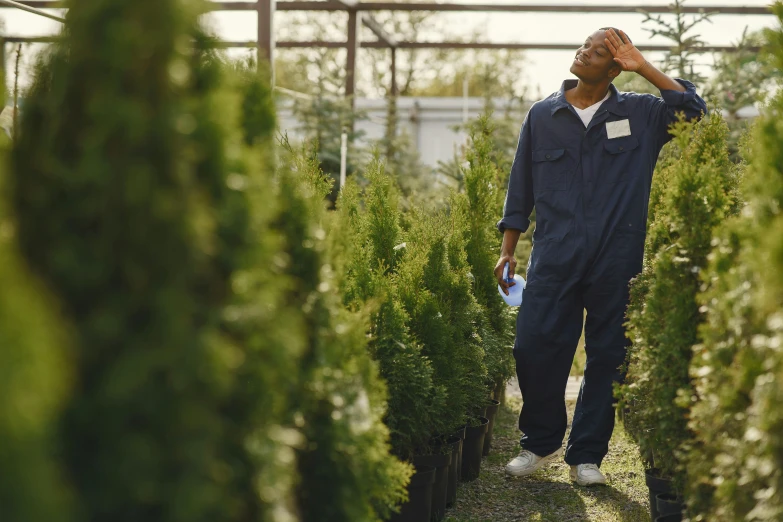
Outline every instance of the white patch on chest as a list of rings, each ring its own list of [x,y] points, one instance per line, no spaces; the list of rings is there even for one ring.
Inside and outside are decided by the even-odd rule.
[[[608,139],[630,136],[631,134],[630,124],[628,119],[620,120],[619,121],[609,122],[606,123],[606,127],[607,135]]]

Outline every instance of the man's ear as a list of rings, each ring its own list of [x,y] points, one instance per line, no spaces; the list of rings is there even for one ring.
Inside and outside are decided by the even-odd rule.
[[[619,76],[622,71],[622,67],[618,64],[615,62],[611,67],[608,72],[608,76],[610,80],[614,80],[617,76]]]

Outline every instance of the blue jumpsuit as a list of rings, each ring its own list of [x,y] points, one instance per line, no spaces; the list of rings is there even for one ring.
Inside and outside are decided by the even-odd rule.
[[[582,330],[585,309],[586,367],[566,451],[567,464],[602,463],[614,426],[613,383],[622,379],[621,368],[628,345],[623,324],[629,297],[629,281],[641,271],[652,175],[660,150],[670,137],[667,129],[681,111],[689,119],[697,118],[708,109],[690,82],[677,79],[687,92],[661,91],[662,99],[652,95],[620,92],[611,84],[611,93],[586,128],[563,93],[576,86],[576,80],[566,80],[559,91],[533,105],[524,121],[511,171],[503,217],[497,225],[501,233],[507,228],[527,231],[534,206],[536,222],[523,302],[519,310],[514,351],[518,378],[524,402],[519,421],[522,447],[542,457],[560,448],[568,425],[564,397],[568,376]]]

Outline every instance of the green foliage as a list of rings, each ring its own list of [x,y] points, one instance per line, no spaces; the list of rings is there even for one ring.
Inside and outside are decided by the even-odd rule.
[[[258,73],[254,64],[234,64],[214,108],[225,119],[227,176],[224,185],[229,189],[217,202],[216,213],[219,217],[222,259],[230,272],[230,291],[221,314],[220,334],[212,340],[233,371],[220,409],[222,426],[222,458],[230,477],[230,488],[235,494],[231,514],[232,520],[272,520],[274,515],[291,511],[291,489],[297,478],[294,465],[294,447],[301,442],[301,434],[290,427],[290,403],[285,391],[297,385],[296,374],[300,355],[303,350],[302,317],[297,306],[285,302],[285,293],[290,286],[281,256],[282,238],[271,226],[285,203],[273,190],[273,144],[271,136],[275,120],[269,85],[265,73]]]
[[[215,110],[221,68],[200,51],[207,43],[194,29],[197,15],[173,0],[119,1],[72,0],[69,5],[69,31],[41,70],[29,97],[15,149],[11,185],[22,253],[31,267],[61,301],[74,333],[75,385],[60,425],[63,464],[78,499],[81,520],[229,520],[238,501],[221,457],[223,428],[218,410],[231,382],[231,361],[225,347],[212,341],[220,310],[225,303],[233,267],[227,244],[240,216],[221,214],[229,199],[223,128]]]
[[[736,46],[734,51],[722,53],[715,61],[715,74],[710,83],[710,87],[718,99],[719,104],[729,113],[729,120],[736,119],[737,112],[741,109],[764,101],[770,89],[771,80],[780,74],[772,64],[766,52],[757,50],[765,44],[763,32],[749,33],[746,28]]]
[[[348,261],[345,270],[344,292],[346,303],[353,308],[370,308],[371,315],[369,348],[387,384],[389,392],[389,405],[385,421],[390,431],[393,454],[407,461],[418,451],[427,446],[432,436],[439,408],[446,398],[443,388],[435,388],[430,362],[422,354],[422,348],[408,329],[410,318],[401,303],[397,283],[396,269],[403,251],[398,242],[401,238],[400,217],[398,198],[391,179],[385,172],[382,163],[376,159],[365,169],[369,184],[364,195],[366,211],[362,210],[359,191],[355,183],[349,182],[343,190],[338,204],[339,216],[339,228]]]
[[[694,406],[691,424],[699,442],[690,456],[689,508],[697,520],[726,521],[742,520],[773,521],[783,517],[783,479],[780,470],[783,463],[783,416],[780,411],[780,402],[783,397],[783,358],[779,349],[783,343],[783,240],[783,158],[781,117],[783,113],[783,97],[777,95],[756,123],[746,153],[748,163],[743,192],[746,203],[741,215],[730,221],[716,240],[701,302],[706,316],[691,369],[700,402]],[[783,66],[783,30],[769,33],[778,67]],[[783,6],[779,3],[773,8],[779,19],[783,20]]]
[[[432,363],[435,385],[444,387],[447,395],[445,409],[433,417],[438,422],[433,426],[435,433],[447,433],[466,422],[468,414],[475,408],[483,405],[488,393],[485,386],[486,372],[483,352],[477,330],[481,310],[472,293],[464,240],[467,223],[466,217],[459,212],[439,213],[430,217],[417,210],[412,217],[412,227],[407,236],[405,259],[400,263],[398,286],[402,302],[410,318],[410,330],[423,346],[423,352]]]
[[[682,454],[690,448],[693,436],[687,425],[689,412],[694,396],[688,371],[693,346],[696,342],[699,324],[703,321],[696,298],[700,288],[700,273],[706,265],[713,231],[736,205],[731,199],[736,183],[736,176],[729,160],[726,145],[727,126],[716,111],[698,124],[679,122],[672,128],[679,156],[663,169],[664,182],[650,227],[643,273],[632,284],[632,300],[628,314],[628,335],[634,341],[629,356],[627,384],[620,389],[626,411],[626,420],[647,459],[651,454],[655,466],[674,478],[679,490],[685,485],[685,468],[682,464]]]
[[[55,304],[44,288],[27,270],[17,252],[13,221],[8,215],[4,200],[0,222],[0,398],[0,461],[3,471],[0,475],[0,501],[4,520],[11,522],[63,522],[73,519],[62,474],[55,460],[56,420],[69,391],[70,363],[67,352],[68,336]],[[5,135],[0,135],[0,181],[5,186],[7,156]],[[3,198],[8,194],[2,189]]]
[[[292,281],[288,294],[289,303],[302,305],[305,348],[298,370],[298,389],[292,390],[291,403],[297,406],[291,418],[301,431],[304,441],[297,450],[297,465],[300,477],[296,488],[298,509],[304,521],[359,522],[381,520],[405,497],[405,485],[412,470],[389,454],[388,431],[381,421],[386,412],[386,387],[379,377],[377,364],[371,360],[367,350],[367,313],[348,311],[340,302],[330,262],[331,254],[324,227],[328,221],[324,215],[323,201],[331,187],[314,154],[294,156],[293,169],[281,169],[279,175],[280,199],[286,202],[278,218],[276,227],[284,239],[284,249],[289,260],[287,271]]]
[[[514,373],[514,361],[511,349],[515,327],[514,315],[499,296],[493,271],[501,243],[501,238],[495,228],[495,219],[502,207],[503,176],[495,160],[496,153],[493,137],[495,129],[488,115],[484,115],[471,127],[471,145],[467,153],[467,167],[464,171],[465,194],[454,195],[452,203],[453,212],[463,212],[468,222],[466,240],[467,260],[469,264],[473,282],[472,290],[481,309],[479,328],[486,356],[485,361],[491,388],[497,383],[505,383]]]
[[[623,71],[618,77],[614,79],[613,83],[619,91],[627,92],[646,93],[658,96],[661,91],[643,77],[635,72]]]
[[[431,382],[432,371],[405,329],[406,316],[398,300],[390,299],[372,330],[369,323],[371,307],[345,307],[338,286],[349,280],[333,268],[350,266],[348,243],[326,237],[331,221],[322,204],[333,186],[314,155],[292,153],[277,170],[271,134],[275,127],[270,85],[252,63],[225,67],[209,49],[213,45],[196,27],[197,16],[176,0],[70,2],[69,31],[39,68],[15,146],[9,188],[16,216],[0,221],[0,280],[7,282],[0,295],[3,370],[13,374],[1,384],[0,457],[12,474],[0,482],[3,513],[13,520],[171,521],[228,520],[381,521],[402,501],[412,468],[391,455],[385,418],[403,434],[401,446],[424,445],[432,434],[430,422],[420,422],[408,399],[444,401]],[[392,379],[394,418],[386,410],[387,389],[371,356],[402,341],[388,372],[407,371],[409,377]],[[379,279],[362,298],[372,305],[395,289],[384,270],[369,274]],[[370,254],[389,256],[392,236],[375,238]],[[72,349],[73,385],[69,396],[67,382],[65,347]],[[62,305],[62,325],[42,286]],[[18,237],[22,260],[15,259],[14,237]],[[366,338],[369,329],[386,344]]]
[[[668,73],[672,72],[681,78],[686,78],[700,85],[705,80],[704,76],[696,72],[694,68],[696,61],[695,57],[699,54],[698,48],[703,46],[704,42],[699,34],[693,34],[693,30],[702,22],[711,22],[712,13],[704,12],[694,15],[688,16],[683,9],[686,0],[673,0],[669,7],[675,20],[669,20],[664,17],[669,15],[659,15],[653,16],[649,13],[645,13],[645,19],[643,23],[651,25],[653,29],[647,29],[653,37],[660,36],[669,40],[672,45],[672,50],[668,52],[663,64],[663,70]]]
[[[296,99],[292,107],[294,115],[301,123],[301,129],[306,139],[316,144],[319,166],[332,180],[330,187],[334,187],[339,179],[341,160],[341,138],[343,130],[347,133],[349,152],[347,158],[346,172],[349,176],[359,168],[355,160],[360,156],[355,153],[354,142],[362,136],[363,132],[355,129],[355,123],[364,117],[361,113],[354,110],[351,102],[345,98],[333,96],[322,90],[319,84],[319,90],[315,91],[309,99]],[[333,202],[337,196],[336,190],[331,190],[329,196]]]

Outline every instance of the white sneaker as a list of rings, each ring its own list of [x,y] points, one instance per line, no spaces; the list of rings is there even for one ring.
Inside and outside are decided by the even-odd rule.
[[[563,448],[559,449],[547,456],[541,457],[527,450],[523,450],[519,455],[506,465],[505,470],[506,474],[513,476],[520,477],[527,476],[544,467],[563,454]]]
[[[601,472],[596,464],[580,464],[570,466],[570,479],[576,482],[579,486],[606,485],[606,477]]]

